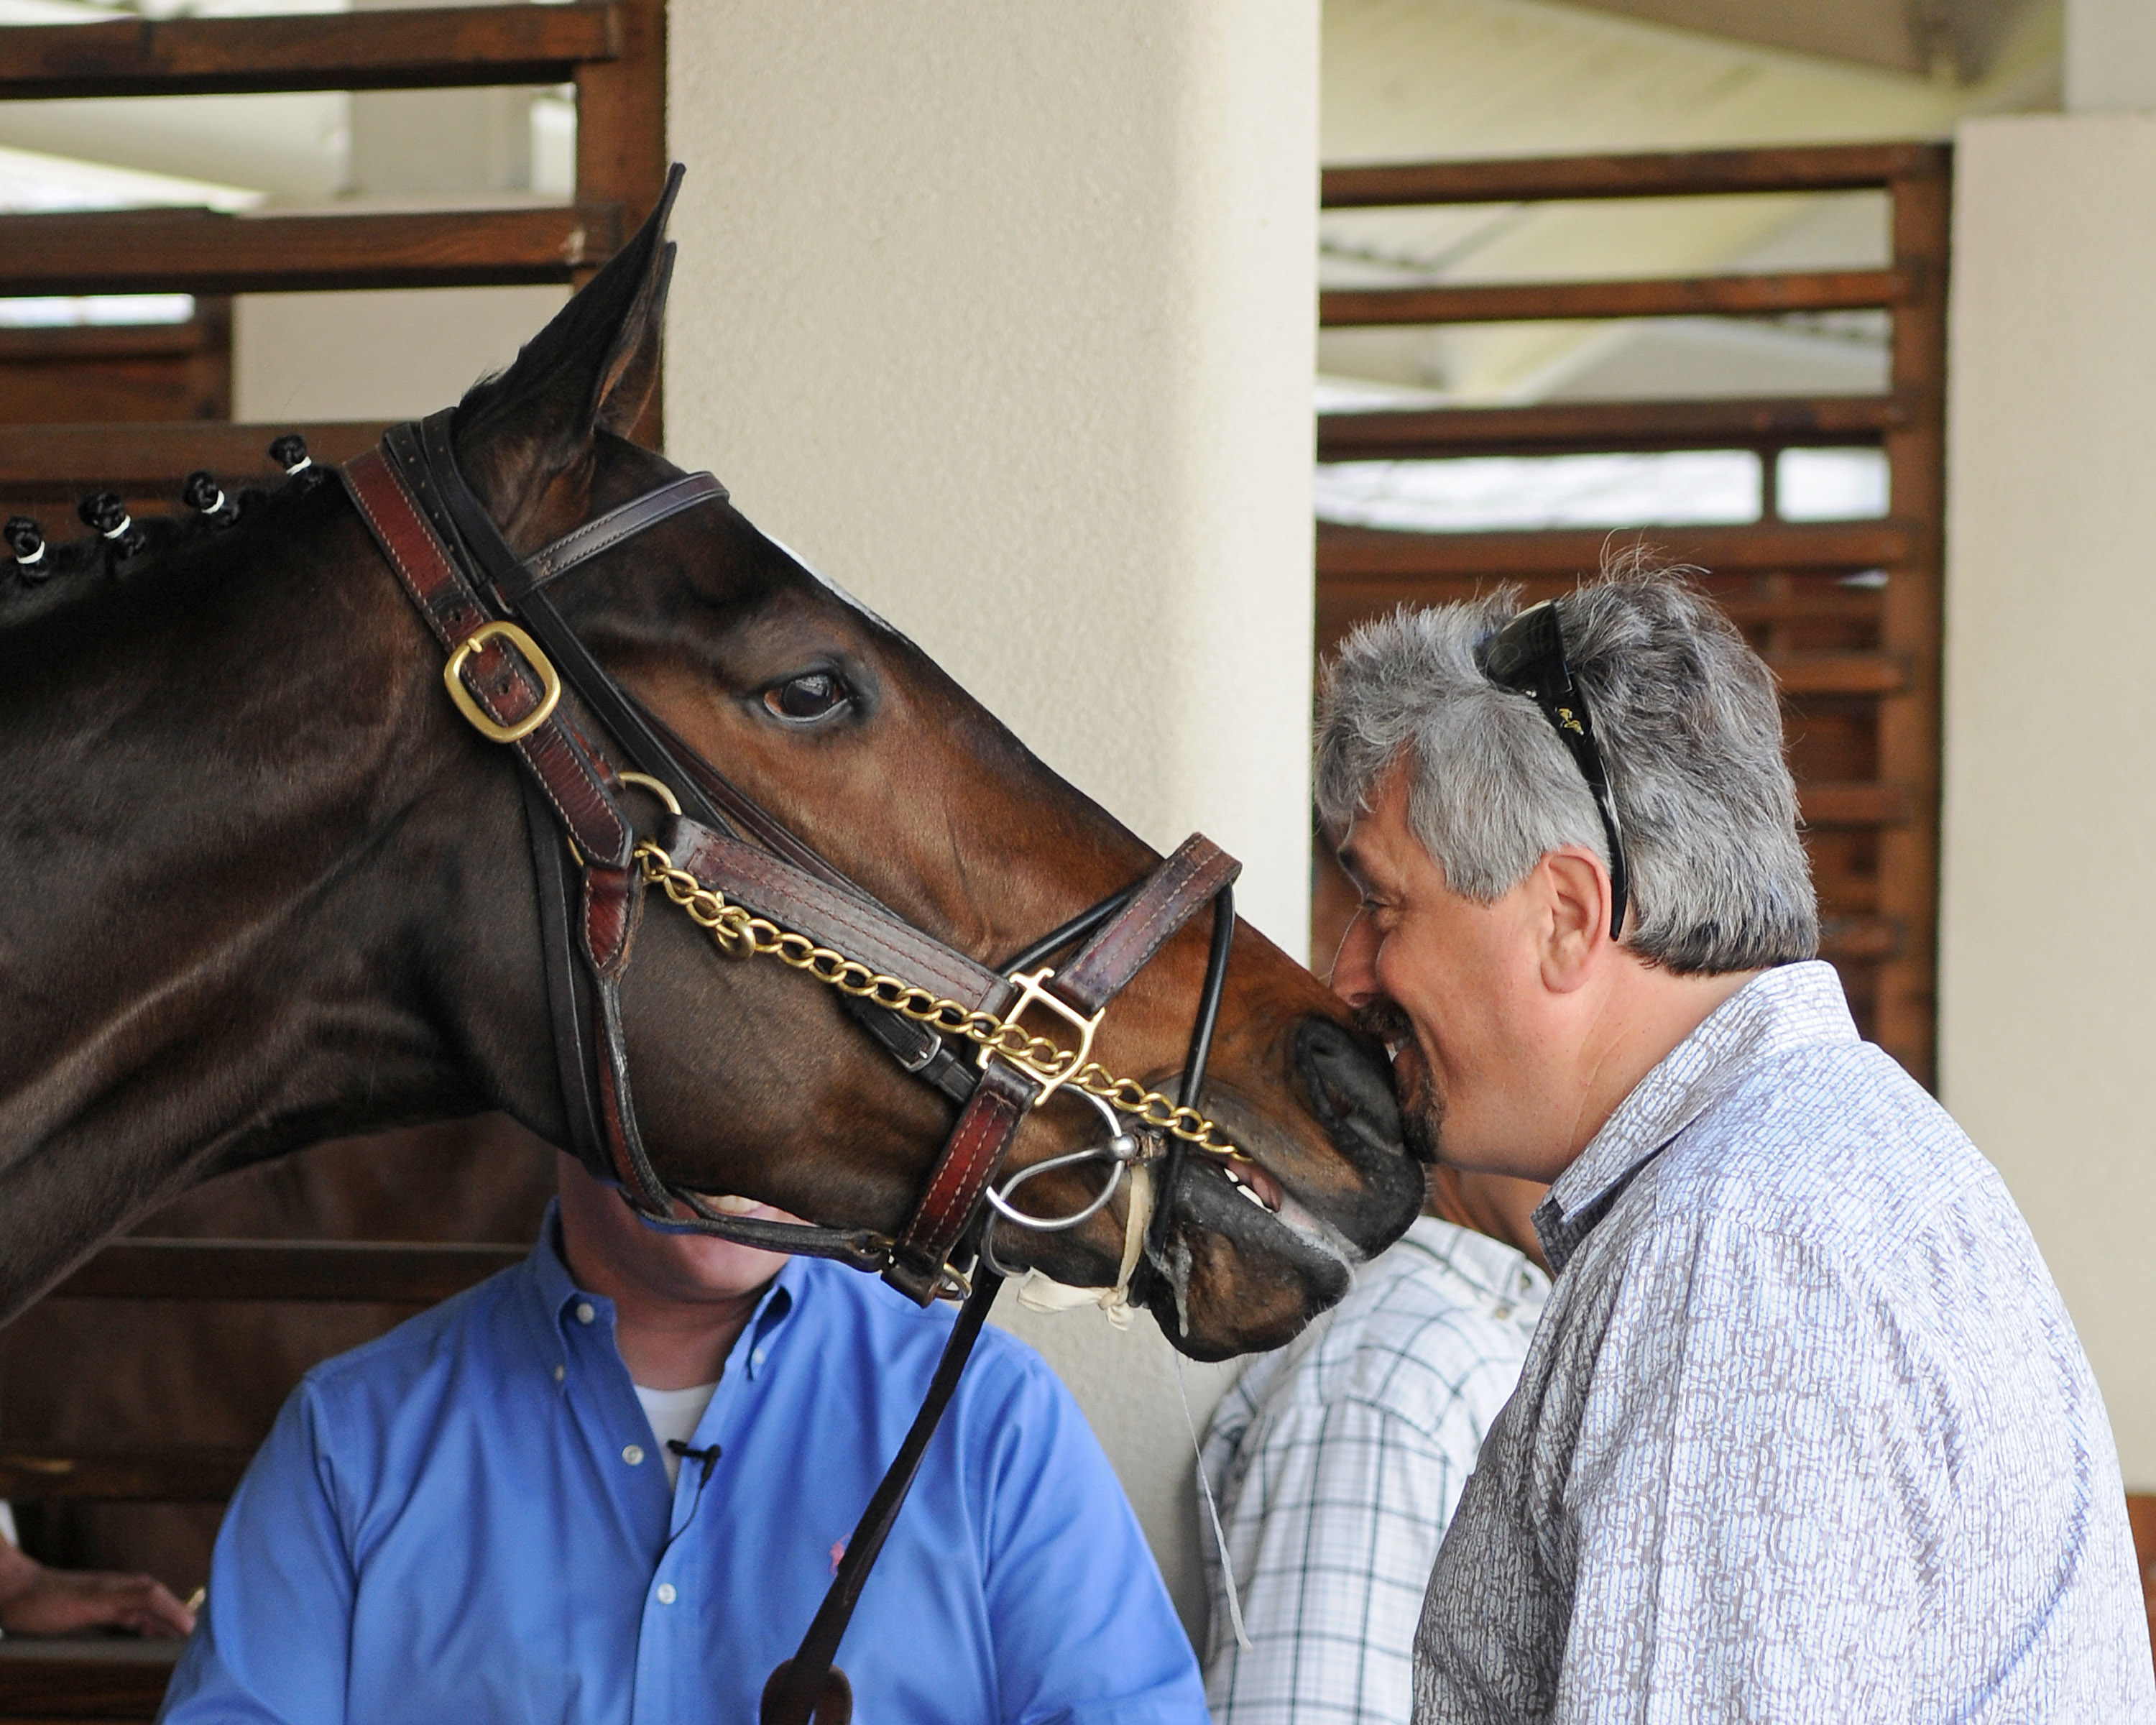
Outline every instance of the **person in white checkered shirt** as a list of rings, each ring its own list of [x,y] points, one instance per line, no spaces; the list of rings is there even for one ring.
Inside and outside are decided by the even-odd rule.
[[[1285,1349],[1255,1360],[1215,1409],[1201,1460],[1218,1503],[1250,1646],[1236,1642],[1217,1550],[1206,1548],[1213,1606],[1205,1674],[1214,1725],[1407,1725],[1412,1708],[1412,1646],[1429,1574],[1445,1529],[1489,1426],[1512,1392],[1549,1288],[1544,1272],[1519,1248],[1538,1253],[1528,1216],[1546,1189],[1535,1183],[1434,1168],[1427,1209],[1403,1239],[1361,1272],[1347,1298]]]

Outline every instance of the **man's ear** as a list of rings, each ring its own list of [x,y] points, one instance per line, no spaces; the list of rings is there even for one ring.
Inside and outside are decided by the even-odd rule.
[[[1544,854],[1532,874],[1543,922],[1541,964],[1544,984],[1556,993],[1571,993],[1587,982],[1595,961],[1609,942],[1609,929],[1612,904],[1611,886],[1605,865],[1584,847],[1568,846]]]

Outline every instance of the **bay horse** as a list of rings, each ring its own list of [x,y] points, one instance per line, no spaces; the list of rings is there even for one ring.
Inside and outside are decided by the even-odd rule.
[[[0,598],[0,1322],[13,1316],[109,1236],[198,1182],[325,1139],[501,1109],[557,1145],[572,1141],[537,931],[542,906],[518,765],[444,698],[441,650],[345,492],[316,471],[186,520],[121,525],[64,549],[17,537],[17,574]],[[1156,869],[1155,853],[1040,762],[911,643],[758,531],[721,494],[592,560],[552,589],[562,614],[610,677],[848,881],[923,933],[988,967]],[[1419,1209],[1424,1175],[1403,1147],[1383,1054],[1325,988],[1248,926],[1236,925],[1201,1102],[1242,1159],[1194,1145],[1158,1222],[1180,1273],[1142,1264],[1132,1287],[1179,1349],[1202,1359],[1281,1344],[1346,1290],[1354,1262],[1397,1238]],[[957,1104],[901,1071],[830,988],[773,963],[719,957],[696,923],[653,891],[619,990],[619,1014],[649,1163],[670,1189],[757,1199],[828,1228],[897,1230],[952,1128]],[[627,436],[655,387],[668,269],[665,206],[500,375],[472,388],[454,412],[453,460],[516,557],[684,476]],[[1169,939],[1105,1013],[1091,1055],[1143,1089],[1173,1086],[1209,963],[1203,916]],[[1004,1228],[1000,1257],[1076,1286],[1102,1286],[1128,1269],[1122,1206],[1062,1233]],[[1008,1166],[1019,1173],[1099,1137],[1093,1109],[1060,1101],[1026,1113]],[[1099,1175],[1074,1168],[1036,1180],[1028,1202],[1082,1206]],[[583,737],[606,739],[606,725],[570,694],[561,708]]]

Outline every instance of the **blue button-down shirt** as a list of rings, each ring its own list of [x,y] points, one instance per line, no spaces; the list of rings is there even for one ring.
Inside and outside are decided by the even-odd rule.
[[[791,1655],[823,1596],[844,1543],[924,1394],[953,1318],[948,1307],[921,1312],[870,1277],[823,1262],[791,1261],[761,1301],[691,1440],[722,1452],[709,1473],[690,1459],[673,1487],[614,1343],[612,1303],[575,1287],[559,1255],[552,1215],[526,1263],[308,1374],[234,1497],[218,1541],[203,1620],[176,1673],[163,1717],[169,1722],[629,1722],[662,1725],[747,1725],[772,1667]],[[1127,1500],[1081,1414],[1045,1362],[1011,1337],[985,1332],[839,1649],[863,1719],[875,1722],[1163,1721],[1201,1725],[1206,1712],[1195,1661]]]

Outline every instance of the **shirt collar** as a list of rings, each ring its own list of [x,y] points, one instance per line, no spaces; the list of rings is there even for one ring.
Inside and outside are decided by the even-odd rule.
[[[526,1292],[550,1356],[559,1353],[563,1340],[583,1326],[574,1315],[578,1306],[588,1303],[595,1309],[594,1325],[602,1322],[610,1340],[614,1314],[611,1300],[579,1289],[570,1273],[561,1245],[558,1199],[550,1200],[534,1245],[524,1266]],[[766,1342],[800,1303],[807,1290],[802,1260],[790,1257],[761,1296],[742,1336],[747,1346],[737,1341],[727,1363],[739,1360],[747,1378],[755,1378],[766,1358]]]
[[[1438,1217],[1424,1215],[1417,1217],[1400,1244],[1414,1245],[1445,1265],[1450,1272],[1476,1291],[1494,1299],[1518,1301],[1543,1281],[1539,1271],[1522,1253],[1503,1241]]]
[[[1557,1182],[1532,1216],[1553,1271],[1559,1273],[1630,1179],[1726,1091],[1745,1070],[1801,1047],[1855,1042],[1859,1040],[1835,969],[1816,959],[1768,969],[1722,1004],[1639,1082]]]

